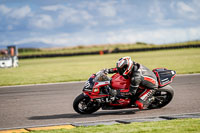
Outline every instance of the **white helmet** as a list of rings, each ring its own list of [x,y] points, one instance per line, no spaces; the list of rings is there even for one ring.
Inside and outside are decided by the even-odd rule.
[[[130,74],[132,70],[133,66],[133,60],[132,62],[131,57],[127,56],[126,57],[120,58],[117,63],[116,66],[118,73],[123,76],[126,76]]]

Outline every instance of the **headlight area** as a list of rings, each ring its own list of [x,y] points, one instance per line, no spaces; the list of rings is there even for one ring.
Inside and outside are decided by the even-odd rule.
[[[93,88],[93,92],[96,93],[100,92],[99,91],[99,88]]]

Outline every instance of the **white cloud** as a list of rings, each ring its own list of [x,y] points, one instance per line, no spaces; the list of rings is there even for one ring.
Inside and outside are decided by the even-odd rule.
[[[116,5],[118,4],[115,4],[119,2],[115,1],[106,1],[108,2],[104,1],[104,2],[97,0],[96,0],[92,2],[88,1],[85,1],[81,3],[80,3],[78,7],[82,8],[86,8],[91,11],[97,11],[97,15],[99,16],[100,15],[104,17],[115,17],[117,14],[117,10]]]
[[[65,6],[61,5],[50,5],[48,6],[44,6],[40,8],[47,11],[56,11],[60,10],[65,9]]]
[[[81,21],[80,22],[81,17],[82,16],[80,16],[78,11],[72,8],[65,7],[65,8],[60,14],[59,12],[58,20],[63,23],[64,23],[64,21],[71,23],[80,23]]]
[[[18,19],[22,19],[23,18],[31,15],[31,8],[28,6],[27,5],[19,8],[8,8],[8,7],[4,5],[0,5],[0,11],[5,15],[8,17]]]
[[[148,15],[150,17],[155,17],[159,19],[165,18],[164,17],[164,15],[162,11],[161,12],[161,7],[157,1],[153,4],[152,5],[149,10]]]
[[[148,17],[149,17],[151,21],[153,21],[161,26],[166,26],[170,27],[175,25],[176,24],[185,23],[185,25],[187,20],[189,24],[189,20],[197,20],[200,18],[200,14],[198,13],[197,8],[194,2],[192,0],[189,4],[182,1],[172,1],[172,2],[167,4],[165,8],[163,8],[163,3],[159,1],[154,1],[154,2],[150,8],[149,7]]]
[[[42,14],[40,15],[39,15],[33,18],[30,22],[30,24],[38,28],[45,29],[50,29],[54,27],[55,25],[56,27],[56,22],[55,24],[51,16],[49,15]]]
[[[27,5],[23,5],[20,7],[13,7],[11,8],[5,5],[0,5],[0,16],[7,16],[0,18],[2,20],[6,18],[8,23],[5,27],[5,31],[11,33],[9,30],[16,29],[15,33],[20,33],[24,30],[22,26],[16,27],[14,26],[24,25],[30,29],[29,31],[25,31],[28,35],[16,35],[12,32],[13,37],[10,37],[9,44],[15,44],[36,42],[40,42],[57,46],[92,44],[117,43],[131,43],[139,41],[154,43],[174,42],[179,41],[191,40],[200,38],[200,27],[194,27],[199,24],[192,20],[198,20],[200,17],[199,13],[200,9],[196,8],[200,5],[195,5],[193,1],[189,3],[182,1],[172,1],[171,4],[166,2],[162,3],[162,1],[154,1],[154,3],[147,6],[139,4],[141,8],[145,7],[149,7],[149,11],[147,8],[137,11],[140,7],[132,8],[137,6],[137,3],[134,3],[130,6],[127,5],[131,3],[124,3],[124,5],[120,5],[117,1],[102,2],[98,0],[94,2],[85,1],[87,2],[80,2],[80,6],[73,3],[69,4],[43,6],[39,9],[33,8],[32,9]],[[69,34],[62,33],[60,32],[62,28],[67,32],[69,26],[71,25]],[[129,14],[129,11],[137,12],[138,15]],[[3,38],[0,42],[9,43],[3,40],[5,37],[0,37]],[[146,31],[141,31],[144,25]],[[18,19],[15,21],[8,18],[13,18]],[[51,33],[47,33],[48,29],[51,29]],[[179,28],[183,25],[188,28]],[[29,32],[36,31],[34,35]],[[73,30],[75,26],[79,27],[79,32],[77,27]],[[20,21],[23,17],[25,21]],[[131,30],[135,28],[141,30]],[[125,7],[129,10],[124,11]],[[153,28],[157,28],[154,30],[149,30]],[[16,40],[11,43],[10,40]],[[198,0],[194,1],[198,3]],[[33,28],[39,28],[36,30]],[[151,25],[146,25],[150,23]],[[181,22],[179,26],[179,22]]]
[[[27,38],[20,40],[14,42],[15,45],[23,44],[34,43],[44,43],[49,45],[53,47],[58,46],[63,46],[63,47],[72,45],[73,44],[85,44],[89,42],[88,38],[84,38],[83,36],[79,36],[75,34],[73,35],[71,35],[64,33],[60,34],[52,35],[44,36],[46,35],[42,36],[38,36]]]
[[[120,7],[118,1],[109,1],[105,2],[97,1],[92,2],[86,1],[82,3],[78,6],[82,8],[87,8],[88,10],[89,11],[95,13],[95,16],[91,16],[94,18],[93,21],[96,20],[95,22],[98,23],[104,23],[101,25],[108,25],[106,26],[115,25],[122,24],[126,21],[123,18],[123,16],[120,16],[118,11],[124,9],[120,9]]]
[[[193,0],[192,3],[193,1],[194,5],[198,7],[199,8],[200,7],[200,3],[199,0]]]
[[[13,10],[9,15],[9,16],[13,18],[20,19],[30,15],[31,11],[31,8],[28,6],[23,6],[23,7],[16,9]]]
[[[111,43],[109,44],[120,43],[125,43],[144,42],[158,44],[169,43],[193,40],[200,38],[200,27],[194,27],[192,28],[187,28],[183,29],[179,28],[173,29],[163,29],[144,31],[139,31],[127,29],[107,32],[99,32],[97,33],[93,31],[82,31],[78,33],[68,34],[64,33],[49,35],[41,35],[35,34],[33,37],[22,39],[17,40],[12,43],[17,45],[21,44],[36,43],[44,43],[49,45],[53,47],[57,46],[58,47],[64,47],[74,45],[78,45],[99,44],[106,44]]]
[[[5,14],[9,13],[11,10],[10,8],[9,8],[4,5],[0,5],[0,13]]]
[[[139,41],[153,43],[161,44],[164,43],[168,43],[172,42],[183,41],[192,40],[200,38],[200,27],[195,27],[193,28],[187,28],[183,29],[179,28],[163,29],[154,30],[148,31],[142,31],[126,30],[118,32],[113,32],[113,34],[110,39],[110,37],[108,37],[110,40],[110,42],[125,42],[130,43],[134,41]],[[113,38],[114,36],[114,40]]]
[[[79,24],[83,24],[96,25],[97,23],[93,20],[93,16],[91,15],[90,14],[88,11],[81,9],[73,7],[70,7],[66,5],[50,5],[48,6],[44,6],[40,8],[43,10],[48,11],[52,11],[57,12],[56,20],[55,18],[54,20],[55,22],[53,23],[56,23],[58,27],[65,25],[66,23]]]
[[[177,6],[172,7],[176,9],[179,15],[185,18],[193,20],[198,20],[200,18],[199,14],[197,10],[198,10],[198,4],[195,3],[195,1],[188,4],[185,4],[187,3],[180,1],[182,2],[178,2],[175,4],[173,4]]]
[[[191,7],[185,3],[181,1],[182,2],[178,2],[177,5],[180,13],[184,12],[188,12],[195,13],[195,10]]]
[[[62,9],[58,14],[57,20],[56,20],[59,25],[62,26],[68,23],[73,24],[81,24],[87,26],[85,27],[97,25],[97,23],[93,18],[93,17],[88,11],[81,9],[77,9],[69,7],[66,7]]]
[[[102,16],[109,17],[115,17],[117,13],[116,8],[114,7],[112,2],[106,2],[108,3],[104,2],[106,3],[101,3],[99,7],[97,6],[99,5],[96,5],[98,9],[98,10]]]
[[[164,26],[170,26],[176,23],[177,20],[169,19],[166,18],[164,12],[162,11],[162,7],[158,1],[154,1],[156,2],[150,7],[148,14],[148,17],[152,18],[150,19],[152,20],[158,24]]]
[[[83,29],[88,29],[94,26],[96,26],[100,23],[103,23],[103,25],[113,25],[120,24],[124,23],[124,21],[121,17],[117,16],[117,10],[114,4],[117,3],[113,1],[111,2],[102,2],[96,1],[94,2],[85,2],[81,3],[76,7],[71,6],[67,5],[50,5],[41,7],[41,9],[45,11],[49,11],[56,12],[57,15],[54,20],[57,25],[57,27],[60,27],[65,25],[69,23],[72,24],[76,24],[84,26]]]
[[[109,19],[106,21],[105,22],[106,25],[114,25],[123,24],[124,23],[124,19],[120,18],[112,18],[114,19]]]

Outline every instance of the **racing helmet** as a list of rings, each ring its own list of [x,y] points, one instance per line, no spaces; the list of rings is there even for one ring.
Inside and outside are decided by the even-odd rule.
[[[127,76],[131,73],[133,66],[133,60],[132,62],[131,57],[127,56],[126,57],[120,58],[117,63],[116,66],[118,73],[123,76]]]

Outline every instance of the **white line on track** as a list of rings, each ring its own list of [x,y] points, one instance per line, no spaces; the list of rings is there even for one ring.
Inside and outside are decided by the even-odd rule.
[[[80,122],[64,123],[49,124],[43,125],[38,125],[24,126],[20,127],[4,128],[0,128],[0,130],[4,130],[17,129],[31,128],[36,127],[43,127],[52,126],[67,125],[75,124],[79,123],[77,124],[86,123],[93,123],[106,122],[120,120],[118,119],[109,119],[105,120],[101,120],[91,121]],[[191,113],[187,113],[173,114],[157,115],[150,116],[146,117],[138,117],[126,119],[120,119],[123,120],[138,119],[142,119],[154,117],[166,116],[170,116],[183,115],[198,114],[200,113],[200,112],[193,112]]]
[[[53,83],[49,83],[35,84],[21,85],[5,86],[0,86],[0,88],[4,88],[17,87],[24,87],[37,86],[51,85],[67,84],[74,84],[83,83],[86,81],[75,81],[71,82],[63,82]]]

